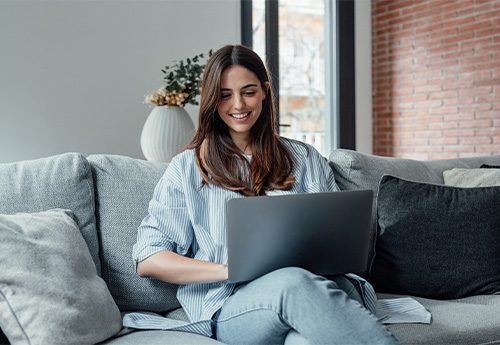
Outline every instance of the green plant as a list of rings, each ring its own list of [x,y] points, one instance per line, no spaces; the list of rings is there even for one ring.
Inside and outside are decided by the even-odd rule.
[[[166,85],[146,96],[145,102],[153,103],[158,106],[177,106],[182,107],[186,104],[198,105],[196,98],[200,91],[201,76],[205,65],[200,62],[206,56],[203,54],[199,54],[190,59],[181,60],[170,66],[166,66],[162,71],[165,75],[164,80]],[[207,53],[209,58],[212,54],[212,49]]]

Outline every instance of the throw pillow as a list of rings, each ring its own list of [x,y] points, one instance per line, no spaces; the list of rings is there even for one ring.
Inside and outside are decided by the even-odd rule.
[[[376,246],[376,255],[372,269],[371,281],[376,291],[417,296],[438,299],[450,299],[482,294],[500,293],[500,214],[497,209],[500,204],[500,187],[462,188],[414,182],[387,175],[381,178],[378,196],[378,213],[379,235]]]
[[[20,213],[12,215],[0,215],[0,327],[12,344],[92,344],[105,340],[121,330],[121,315],[104,282],[99,276],[86,243],[81,234],[70,210],[54,209],[37,213]]]
[[[450,186],[471,188],[474,187],[483,187],[500,186],[500,169],[489,168],[469,169],[454,168],[454,169],[444,171],[443,176],[445,184]]]

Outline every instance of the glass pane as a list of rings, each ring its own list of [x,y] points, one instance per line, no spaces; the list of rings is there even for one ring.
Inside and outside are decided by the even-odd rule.
[[[326,154],[325,149],[324,119],[325,111],[325,70],[324,47],[324,2],[316,0],[280,0],[279,4],[280,84],[280,131],[281,135],[306,142],[315,147],[321,154]]]
[[[314,0],[279,0],[279,83],[280,135],[312,144],[321,154],[326,154],[324,125],[325,107],[325,87],[324,20],[325,12],[324,1]],[[253,49],[265,60],[265,0],[253,0],[252,20],[253,24]]]

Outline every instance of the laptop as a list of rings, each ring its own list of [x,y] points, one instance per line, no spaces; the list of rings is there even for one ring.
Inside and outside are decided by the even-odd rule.
[[[227,201],[228,273],[230,282],[243,282],[250,281],[277,269],[287,267],[300,267],[319,275],[332,275],[363,272],[367,265],[369,248],[373,194],[373,190],[353,190],[347,191],[271,196],[237,198]]]

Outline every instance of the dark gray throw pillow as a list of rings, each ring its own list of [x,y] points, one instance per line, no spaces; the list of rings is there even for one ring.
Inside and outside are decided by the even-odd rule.
[[[414,182],[387,175],[382,177],[379,187],[377,203],[379,234],[376,245],[376,255],[373,265],[370,280],[377,292],[403,294],[438,299],[449,299],[460,298],[473,295],[500,293],[500,214],[497,209],[500,204],[500,187],[463,188]]]

